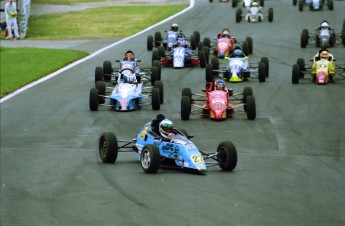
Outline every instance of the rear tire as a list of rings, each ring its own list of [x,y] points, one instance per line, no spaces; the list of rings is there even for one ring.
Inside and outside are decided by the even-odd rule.
[[[98,90],[96,88],[92,88],[90,91],[89,98],[89,107],[91,111],[97,111],[98,109]]]
[[[256,106],[255,99],[253,95],[249,95],[248,97],[247,95],[246,111],[247,109],[247,119],[250,120],[254,120],[256,117]]]
[[[147,49],[148,51],[152,51],[153,47],[153,36],[151,35],[150,34],[147,38]]]
[[[299,66],[298,64],[294,64],[292,70],[292,82],[293,84],[297,84],[299,83],[300,73]]]
[[[155,110],[160,110],[160,92],[159,88],[152,88],[151,92],[152,102],[152,109]]]
[[[188,96],[182,96],[181,101],[181,119],[184,120],[189,120],[190,116],[191,108],[190,97]]]
[[[164,100],[164,90],[163,83],[160,81],[155,81],[154,86],[154,88],[158,88],[159,89],[160,99],[160,104],[163,104]]]
[[[111,75],[113,71],[112,67],[112,63],[109,61],[104,61],[103,64],[103,71],[104,79],[105,81],[109,81],[111,79]]]
[[[118,147],[116,135],[110,132],[108,132],[102,134],[99,140],[99,153],[100,157],[104,163],[113,163],[116,161],[118,153]]]
[[[266,66],[264,62],[259,62],[258,67],[258,72],[259,82],[265,82],[266,76]]]
[[[95,83],[98,81],[103,81],[104,79],[103,72],[103,68],[101,67],[96,67],[95,70]]]

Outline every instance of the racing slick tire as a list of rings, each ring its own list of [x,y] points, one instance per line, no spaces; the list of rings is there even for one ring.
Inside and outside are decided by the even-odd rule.
[[[210,51],[208,46],[203,46],[201,50],[205,52],[205,56],[206,64],[210,63],[209,62],[209,53]]]
[[[273,17],[274,13],[273,12],[273,8],[269,8],[268,11],[268,21],[271,22],[273,21]]]
[[[90,88],[89,101],[89,107],[91,111],[97,111],[98,109],[98,92],[97,88],[92,88],[91,90]]]
[[[301,48],[305,48],[308,44],[308,39],[309,39],[308,35],[309,37],[308,31],[307,29],[303,29],[302,33],[301,34]]]
[[[100,97],[100,96],[104,96],[105,95],[105,91],[106,87],[104,82],[103,81],[100,81],[96,82],[96,88],[98,91],[98,103],[100,104],[104,104],[105,102],[105,101],[104,97]]]
[[[341,35],[342,41],[342,43],[345,48],[345,28],[343,28],[342,33],[342,37]]]
[[[236,14],[236,23],[239,23],[241,21],[242,17],[242,11],[239,9],[237,9]]]
[[[158,60],[159,62],[160,58],[158,52],[158,50],[156,49],[152,51],[152,62],[156,60]]]
[[[329,10],[333,11],[334,9],[334,5],[333,0],[328,0],[328,1],[327,5]]]
[[[198,52],[198,56],[200,61],[200,66],[201,68],[205,68],[206,64],[206,54],[204,50],[202,50]]]
[[[190,97],[186,96],[182,96],[181,101],[181,119],[184,120],[189,120],[190,116],[191,108]]]
[[[145,173],[155,173],[159,170],[160,164],[160,154],[159,150],[155,145],[151,144],[148,144],[143,147],[143,148],[140,155],[140,160],[141,166]]]
[[[152,66],[156,66],[158,70],[158,80],[161,80],[161,64],[159,60],[155,60],[152,62]]]
[[[247,97],[251,95],[253,95],[253,91],[252,87],[244,87],[243,92],[243,102],[246,103],[247,103]]]
[[[197,47],[196,38],[194,34],[192,34],[190,39],[191,41],[191,48],[192,50],[196,50]]]
[[[188,96],[190,99],[192,96],[191,88],[183,88],[182,91],[182,96]]]
[[[264,7],[264,0],[260,0],[260,6],[263,7]]]
[[[147,38],[147,49],[148,51],[152,51],[153,47],[153,36],[151,35],[150,34]]]
[[[261,60],[261,62],[265,63],[266,75],[267,78],[269,75],[269,59],[266,57],[262,57]]]
[[[299,65],[299,78],[304,78],[304,71],[306,70],[305,65],[305,60],[302,58],[298,58],[297,61],[297,65]]]
[[[303,10],[304,5],[304,1],[300,0],[302,1],[299,1],[299,11],[302,12]]]
[[[246,111],[247,115],[247,119],[250,120],[254,120],[256,117],[256,106],[255,99],[253,95],[249,95],[248,97],[247,95]]]
[[[100,157],[104,163],[113,163],[116,161],[118,153],[118,146],[117,139],[114,133],[108,132],[102,134],[99,140],[99,153]]]
[[[154,86],[155,81],[158,81],[159,79],[158,72],[158,68],[155,66],[151,66],[151,85]]]
[[[104,79],[103,72],[103,68],[101,67],[96,67],[95,70],[95,83],[98,81],[103,81]]]
[[[154,37],[155,48],[156,47],[157,47],[161,45],[162,37],[161,33],[159,32],[155,32]]]
[[[233,8],[237,7],[238,1],[239,0],[233,0],[232,2],[232,6]]]
[[[103,63],[103,67],[104,79],[105,81],[109,81],[111,79],[111,75],[113,71],[112,67],[112,63],[109,61],[104,61]]]
[[[249,54],[249,43],[246,41],[244,41],[242,45],[243,52],[247,57]]]
[[[205,76],[206,82],[213,82],[214,78],[213,66],[212,64],[208,64],[206,65]]]
[[[194,34],[196,38],[196,44],[198,45],[200,41],[200,32],[198,31],[194,31],[193,35]]]
[[[258,74],[259,82],[265,82],[267,76],[266,75],[266,64],[263,62],[259,62],[258,65]]]
[[[160,104],[163,104],[164,100],[164,87],[162,82],[160,81],[155,81],[154,84],[154,88],[158,88],[159,90],[160,100]]]
[[[209,48],[211,48],[211,43],[210,38],[206,37],[203,39],[203,43],[205,47],[206,46]]]
[[[297,4],[297,0],[294,0],[292,1],[294,6]]]
[[[199,42],[198,45],[198,50],[200,51],[204,45],[203,42]]]
[[[292,84],[297,84],[299,83],[300,73],[299,65],[298,64],[294,64],[292,70]]]
[[[159,88],[155,88],[155,87],[151,90],[152,103],[151,103],[153,111],[154,110],[160,110],[160,92]]]
[[[231,171],[236,168],[237,162],[237,152],[235,147],[233,143],[232,142],[224,141],[220,143],[217,148],[217,161],[221,169],[225,171]]]
[[[219,70],[219,61],[216,57],[212,57],[211,59],[212,69],[215,70]]]
[[[161,57],[165,57],[166,56],[165,52],[165,48],[162,46],[160,46],[157,48],[158,52],[158,56]]]
[[[249,54],[253,54],[253,41],[252,37],[248,36],[247,38],[246,36],[246,40],[248,44],[249,50]]]

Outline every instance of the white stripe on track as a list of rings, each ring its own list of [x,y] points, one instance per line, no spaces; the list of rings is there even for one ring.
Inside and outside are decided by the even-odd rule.
[[[54,77],[67,70],[72,68],[77,65],[86,61],[111,48],[120,44],[130,39],[138,36],[164,23],[178,16],[183,14],[193,8],[195,3],[195,0],[189,0],[189,7],[176,14],[173,15],[163,20],[158,23],[151,26],[133,35],[120,40],[95,52],[91,54],[86,57],[72,63],[40,79],[27,85],[0,99],[0,103],[2,103],[19,94],[24,91],[33,87],[49,79]]]

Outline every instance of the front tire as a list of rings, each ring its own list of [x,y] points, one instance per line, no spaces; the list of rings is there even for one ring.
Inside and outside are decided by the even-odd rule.
[[[156,146],[151,144],[148,144],[144,146],[141,152],[140,158],[141,166],[145,173],[156,173],[158,170],[160,166],[160,154],[159,150]]]
[[[237,152],[235,147],[233,143],[231,142],[224,141],[219,144],[217,150],[217,160],[221,169],[225,171],[231,171],[236,168],[237,162]]]
[[[190,97],[188,96],[182,96],[181,101],[181,119],[184,120],[189,120],[190,116],[191,107],[190,102]]]
[[[100,157],[104,163],[113,163],[116,161],[118,153],[118,147],[116,135],[110,132],[108,132],[102,134],[99,140],[99,153]]]

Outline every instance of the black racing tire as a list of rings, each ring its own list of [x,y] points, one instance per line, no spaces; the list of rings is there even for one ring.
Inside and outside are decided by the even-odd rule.
[[[241,21],[242,17],[242,11],[239,9],[237,9],[236,14],[236,23],[239,23]]]
[[[151,103],[153,111],[154,110],[160,110],[160,92],[159,88],[155,88],[153,87],[151,91],[152,103]]]
[[[243,102],[246,103],[247,103],[247,97],[251,95],[253,95],[253,91],[252,87],[244,87],[243,92]]]
[[[160,57],[159,56],[157,48],[156,50],[155,48],[152,52],[152,62],[156,60],[160,61]]]
[[[158,68],[155,66],[151,66],[151,85],[154,86],[155,81],[158,81],[159,79],[158,72]]]
[[[213,82],[214,78],[213,66],[212,64],[208,64],[206,65],[205,74],[205,78],[207,83],[212,82]]]
[[[105,163],[113,163],[116,161],[118,154],[118,146],[117,139],[114,133],[108,132],[102,134],[99,140],[99,153],[101,160]]]
[[[205,56],[206,64],[210,63],[209,62],[209,51],[210,53],[209,48],[208,46],[203,46],[202,48],[202,52],[203,50],[205,52]]]
[[[253,95],[249,95],[248,97],[247,95],[246,111],[247,115],[247,119],[250,120],[254,120],[256,117],[256,106],[255,99]]]
[[[249,45],[247,41],[244,41],[242,45],[242,49],[244,54],[247,56],[249,55]]]
[[[266,75],[266,77],[269,77],[269,61],[268,57],[262,57],[261,60],[261,62],[265,63]]]
[[[161,62],[159,60],[155,60],[152,62],[152,66],[156,66],[158,70],[158,80],[161,80]]]
[[[267,76],[266,75],[266,64],[263,62],[259,62],[258,65],[258,74],[259,82],[265,82]]]
[[[101,67],[96,67],[95,70],[95,83],[98,81],[103,81],[104,79],[103,72],[103,68]]]
[[[200,51],[204,45],[203,42],[199,42],[198,45],[198,50]]]
[[[190,117],[191,107],[190,97],[186,96],[182,96],[181,99],[181,119],[184,120],[189,120]]]
[[[104,96],[105,94],[106,86],[104,82],[103,81],[99,81],[95,84],[97,91],[98,89],[98,103],[100,104],[104,104],[105,102],[105,98],[100,96]]]
[[[194,34],[192,34],[190,39],[191,41],[190,45],[191,43],[191,48],[192,50],[196,50],[197,47],[196,38]]]
[[[158,56],[161,57],[165,57],[166,56],[165,53],[165,48],[162,46],[158,46],[157,51],[158,49]]]
[[[205,47],[206,46],[209,48],[211,48],[211,43],[210,38],[206,37],[203,39],[203,43]]]
[[[111,79],[111,75],[113,71],[112,67],[112,63],[109,61],[104,61],[103,64],[103,71],[104,75],[103,73],[104,79],[105,81],[109,81]]]
[[[211,58],[212,69],[215,70],[219,70],[219,62],[218,58],[214,57]]]
[[[237,7],[238,1],[239,0],[232,0],[232,6],[233,8]]]
[[[152,51],[153,47],[153,36],[151,35],[150,34],[147,38],[147,49],[148,51]]]
[[[249,50],[249,54],[253,54],[253,40],[251,36],[247,36],[249,37],[246,37],[246,40],[248,44]]]
[[[160,99],[160,104],[163,104],[164,100],[164,89],[163,82],[159,81],[155,81],[154,84],[154,88],[158,88],[159,89]]]
[[[306,70],[305,65],[305,60],[302,58],[298,58],[297,61],[297,65],[299,65],[299,73],[300,71],[299,76],[299,78],[304,78],[304,71]]]
[[[192,97],[192,93],[191,88],[187,87],[188,88],[183,88],[182,91],[182,96],[188,96],[190,99]]]
[[[263,7],[264,7],[264,0],[260,0],[260,6]]]
[[[89,100],[89,107],[91,111],[97,111],[98,109],[98,104],[99,106],[98,99],[98,90],[96,88],[92,88],[90,89]]]
[[[297,0],[294,0],[292,1],[294,6],[297,4]]]
[[[160,32],[155,32],[154,37],[154,41],[155,47],[157,47],[161,45],[162,40],[162,36]]]
[[[333,0],[328,0],[328,5],[327,5],[329,10],[333,11],[334,9],[334,5]]]
[[[345,29],[345,19],[343,20],[343,24],[342,28]]]
[[[269,22],[273,22],[274,15],[273,10],[273,8],[269,8],[268,11],[268,20]]]
[[[198,31],[194,31],[193,35],[194,34],[196,38],[196,44],[198,45],[200,41],[200,32]]]
[[[303,10],[304,5],[304,1],[302,0],[300,1],[299,2],[299,11],[302,12]]]
[[[309,39],[308,35],[308,31],[305,29],[304,29],[301,34],[301,48],[306,48],[306,47],[308,44],[308,39]]]
[[[148,144],[143,147],[143,148],[140,155],[140,160],[141,166],[145,173],[157,173],[158,169],[159,171],[160,163],[160,153],[158,147],[152,144]]]
[[[198,54],[200,62],[200,66],[201,68],[205,68],[206,64],[206,54],[204,50],[202,50],[198,52]]]
[[[342,36],[341,37],[343,46],[345,47],[345,28],[343,28],[342,32]]]
[[[230,171],[234,170],[237,164],[237,151],[233,143],[232,142],[224,141],[220,143],[217,148],[217,160],[221,169],[225,171]]]
[[[299,83],[300,73],[299,65],[298,64],[294,64],[292,70],[292,84],[297,84]]]

